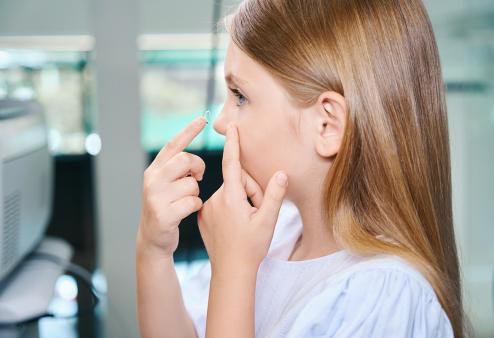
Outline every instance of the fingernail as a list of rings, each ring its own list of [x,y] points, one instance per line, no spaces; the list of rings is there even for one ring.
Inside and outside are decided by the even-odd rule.
[[[280,186],[285,186],[287,182],[287,175],[283,172],[279,172],[281,173],[278,173],[276,178],[277,182]]]
[[[201,120],[204,118],[201,116],[198,117],[192,122],[197,125],[201,124]]]

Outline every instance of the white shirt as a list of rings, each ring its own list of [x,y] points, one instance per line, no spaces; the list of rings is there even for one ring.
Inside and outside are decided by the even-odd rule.
[[[398,257],[390,255],[381,255],[370,257],[357,256],[345,250],[339,251],[323,257],[301,261],[287,261],[302,230],[302,223],[297,209],[291,202],[285,201],[282,205],[269,250],[258,271],[255,295],[255,337],[285,337],[290,338],[313,337],[454,337],[449,319],[441,306],[431,285],[414,267]],[[198,272],[181,284],[186,308],[192,319],[199,338],[205,337],[205,330],[211,268],[208,260]]]

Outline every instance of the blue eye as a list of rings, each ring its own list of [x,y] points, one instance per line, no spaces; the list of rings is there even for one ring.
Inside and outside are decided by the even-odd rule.
[[[246,99],[246,97],[242,94],[241,94],[239,90],[230,88],[230,89],[234,95],[238,98],[237,106],[240,106],[244,104]]]

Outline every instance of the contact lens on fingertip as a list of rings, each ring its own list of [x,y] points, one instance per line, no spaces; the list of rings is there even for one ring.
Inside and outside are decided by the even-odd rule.
[[[203,114],[202,116],[206,119],[206,123],[207,123],[209,122],[210,112],[209,110],[206,110]]]

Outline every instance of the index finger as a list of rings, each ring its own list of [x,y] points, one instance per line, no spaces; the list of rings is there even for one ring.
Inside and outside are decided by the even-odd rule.
[[[224,150],[222,162],[222,171],[225,189],[225,190],[231,197],[237,194],[241,197],[246,197],[245,192],[243,189],[241,174],[242,176],[242,170],[239,157],[240,152],[238,134],[236,127],[233,123],[228,126],[226,134],[227,138],[224,146]]]
[[[160,151],[153,162],[156,162],[157,166],[158,164],[167,162],[170,158],[184,150],[202,130],[204,128],[206,120],[204,117],[200,116],[195,119],[180,132],[171,139]]]

